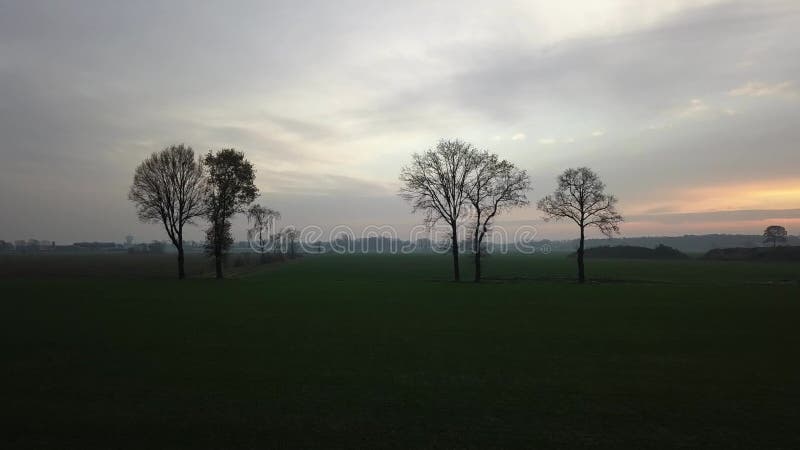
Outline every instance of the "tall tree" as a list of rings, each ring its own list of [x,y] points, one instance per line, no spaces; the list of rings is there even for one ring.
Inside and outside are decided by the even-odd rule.
[[[245,159],[244,153],[231,149],[223,149],[215,153],[209,152],[203,159],[203,164],[208,168],[209,192],[206,203],[206,217],[210,224],[206,234],[207,239],[206,246],[207,252],[215,258],[216,278],[223,278],[222,260],[225,253],[233,242],[230,231],[231,227],[230,220],[235,214],[244,212],[246,207],[255,200],[258,194],[258,190],[254,183],[255,173],[252,163]]]
[[[590,227],[596,227],[605,235],[610,236],[615,233],[619,233],[619,223],[623,221],[623,217],[616,210],[617,199],[612,195],[605,193],[605,186],[596,173],[585,167],[574,169],[568,169],[557,178],[558,185],[554,193],[545,197],[538,202],[537,207],[545,213],[544,221],[568,218],[579,226],[580,232],[579,248],[577,252],[578,268],[578,278],[580,283],[585,283],[584,254],[585,228]]]
[[[485,151],[476,153],[476,161],[473,174],[470,178],[467,197],[472,209],[474,227],[472,243],[475,268],[474,281],[479,283],[481,279],[481,267],[482,243],[485,237],[490,230],[493,220],[502,212],[513,208],[528,205],[527,193],[530,189],[530,179],[526,171],[518,169],[511,163],[505,160],[500,160],[498,156]]]
[[[458,140],[441,140],[434,149],[430,149],[421,154],[417,153],[412,155],[412,163],[401,170],[400,179],[402,185],[400,196],[411,203],[414,212],[425,211],[425,223],[430,226],[443,219],[451,228],[451,248],[453,261],[454,281],[460,281],[458,237],[458,228],[459,222],[465,214],[469,184],[469,178],[475,168],[477,151],[472,145]]]
[[[783,243],[787,242],[787,230],[783,226],[775,225],[771,225],[766,228],[763,234],[765,244],[771,242],[775,248],[779,242]]]
[[[182,144],[169,147],[159,152],[154,153],[135,169],[133,182],[128,195],[129,199],[135,203],[138,217],[142,222],[155,223],[162,223],[171,241],[178,251],[178,279],[185,279],[183,235],[184,226],[205,213],[205,200],[208,190],[202,163],[197,160],[191,147]]]
[[[248,222],[253,224],[253,228],[248,230],[248,238],[250,242],[260,254],[260,260],[263,264],[266,259],[266,253],[272,241],[272,235],[271,231],[275,229],[275,222],[281,218],[280,212],[257,204],[252,206],[246,211]]]

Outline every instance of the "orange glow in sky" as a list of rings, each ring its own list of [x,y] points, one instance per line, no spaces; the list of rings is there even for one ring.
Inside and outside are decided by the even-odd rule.
[[[666,199],[649,203],[645,205],[631,205],[629,212],[646,214],[651,213],[698,213],[718,211],[792,209],[800,208],[800,179],[783,179],[777,180],[722,184],[707,186],[678,189],[665,195]]]

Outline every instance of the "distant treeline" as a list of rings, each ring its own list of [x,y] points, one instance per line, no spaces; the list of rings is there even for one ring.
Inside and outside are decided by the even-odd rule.
[[[621,245],[654,248],[662,244],[687,253],[704,253],[713,249],[738,247],[749,248],[765,247],[763,235],[717,234],[708,234],[705,235],[663,236],[619,238],[586,239],[586,248],[605,246],[617,246]],[[536,241],[540,245],[547,244],[555,251],[574,251],[578,245],[578,239],[573,240],[551,241]],[[800,237],[794,236],[788,236],[786,245],[800,246]]]
[[[703,259],[714,260],[741,261],[800,261],[800,246],[778,246],[774,248],[770,247],[752,248],[731,248],[715,249],[710,251],[703,256]]]
[[[26,241],[17,241],[13,243],[6,241],[0,240],[0,253],[39,254],[60,253],[110,253],[117,252],[140,253],[165,253],[166,247],[166,243],[159,241],[153,241],[149,243],[128,244],[124,244],[112,242],[78,242],[71,244],[59,245],[52,241],[42,241],[34,239],[30,239]]]
[[[617,246],[656,248],[660,245],[668,246],[681,252],[692,253],[705,253],[712,249],[733,248],[757,248],[767,246],[763,242],[763,235],[742,235],[710,234],[708,235],[689,235],[674,237],[663,236],[601,239],[586,239],[586,248]],[[449,242],[438,242],[427,239],[411,241],[385,237],[353,238],[340,238],[333,241],[323,241],[309,242],[303,240],[302,235],[297,245],[297,253],[330,253],[334,252],[361,253],[419,253],[440,252],[449,248]],[[84,242],[65,245],[58,245],[52,241],[29,240],[13,242],[0,240],[0,252],[32,253],[39,252],[113,252],[126,251],[132,253],[170,253],[175,251],[167,242],[157,241],[146,243]],[[574,252],[578,245],[578,239],[571,240],[541,240],[529,242],[522,246],[516,246],[512,243],[502,244],[484,243],[487,253],[503,251],[514,252],[519,248],[534,249],[533,253],[552,252]],[[203,252],[202,243],[188,240],[185,244],[188,253]],[[248,252],[253,251],[247,241],[239,241],[232,246],[233,252]],[[800,237],[788,236],[787,246],[800,246]],[[464,239],[459,247],[465,251],[470,248],[471,242]]]

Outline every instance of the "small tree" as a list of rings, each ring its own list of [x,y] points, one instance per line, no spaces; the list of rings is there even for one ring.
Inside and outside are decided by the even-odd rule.
[[[258,194],[258,190],[254,183],[255,172],[251,163],[245,159],[244,154],[233,149],[222,149],[215,154],[210,152],[203,158],[203,164],[208,168],[209,192],[206,203],[206,217],[210,224],[206,234],[206,251],[215,258],[216,278],[223,279],[222,260],[224,255],[233,242],[230,219],[236,214],[245,211],[246,206],[253,202]]]
[[[579,248],[577,252],[578,268],[578,279],[580,283],[585,283],[584,254],[585,228],[590,227],[595,227],[608,237],[615,233],[619,233],[619,223],[623,221],[623,217],[616,210],[617,199],[613,195],[605,194],[605,186],[596,173],[585,167],[574,169],[568,169],[557,178],[558,186],[553,194],[545,197],[538,202],[537,207],[545,213],[544,221],[570,219],[579,226],[580,232]]]
[[[511,163],[505,160],[500,160],[497,155],[484,151],[477,153],[474,173],[470,180],[470,186],[467,196],[472,208],[474,223],[474,229],[472,241],[475,268],[474,281],[479,283],[481,279],[481,268],[482,244],[485,236],[490,230],[492,222],[499,213],[512,208],[524,206],[529,204],[526,194],[530,189],[530,179],[526,172],[517,168]]]
[[[274,253],[279,259],[283,260],[283,244],[284,238],[282,230],[278,230],[270,236],[272,248]]]
[[[290,258],[295,258],[295,243],[299,236],[299,233],[296,228],[290,226],[283,230],[283,234],[285,238],[287,246],[287,252]]]
[[[773,244],[773,248],[777,246],[777,243],[783,243],[787,242],[787,230],[782,226],[776,225],[772,225],[767,227],[763,233],[764,241],[762,242],[767,243],[771,242]]]
[[[192,148],[182,145],[172,146],[150,156],[135,169],[133,183],[127,197],[135,203],[138,217],[143,222],[162,223],[171,241],[178,251],[178,279],[185,278],[184,262],[183,227],[205,212],[205,201],[208,190],[202,164],[195,157]]]
[[[281,216],[279,212],[257,204],[250,207],[247,211],[247,216],[248,222],[253,224],[253,228],[248,230],[248,239],[260,254],[260,260],[263,264],[266,259],[266,253],[271,243],[271,236],[270,231],[275,228],[275,223]]]
[[[402,184],[400,196],[411,203],[414,212],[425,211],[425,223],[430,226],[443,219],[451,228],[451,248],[453,261],[454,281],[460,281],[458,237],[457,227],[464,214],[465,207],[468,202],[467,195],[470,177],[477,161],[475,148],[470,144],[457,140],[441,140],[434,149],[430,149],[421,154],[416,153],[412,155],[412,163],[401,170],[400,180]]]

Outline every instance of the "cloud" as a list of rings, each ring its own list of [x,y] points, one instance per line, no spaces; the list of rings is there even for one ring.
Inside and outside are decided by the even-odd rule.
[[[772,84],[762,82],[750,81],[745,84],[733,89],[728,92],[728,95],[733,96],[761,97],[768,96],[797,97],[800,92],[795,86],[794,82],[790,81],[786,81]]]
[[[396,189],[389,183],[382,180],[372,180],[334,174],[310,174],[300,171],[262,169],[259,173],[263,178],[257,182],[264,193],[279,193],[284,194],[326,196],[335,197],[339,196],[382,197],[388,197],[396,194]]]
[[[557,139],[553,138],[542,138],[538,140],[538,143],[544,145],[550,145],[555,143]]]
[[[703,100],[695,98],[695,99],[690,100],[688,106],[683,107],[677,111],[676,116],[684,118],[690,118],[702,116],[708,112],[710,108]]]
[[[527,1],[487,8],[483,2],[410,0],[402,5],[367,6],[353,2],[244,2],[233,8],[207,2],[188,8],[175,1],[159,5],[158,14],[137,2],[78,1],[41,7],[34,2],[5,2],[0,21],[0,210],[26,213],[0,215],[0,228],[10,238],[25,236],[28,224],[45,223],[51,206],[65,218],[59,229],[91,239],[93,233],[112,228],[121,237],[135,215],[125,196],[132,169],[147,154],[175,142],[187,142],[200,152],[223,145],[241,148],[257,166],[259,183],[270,195],[356,198],[360,191],[396,197],[391,186],[410,153],[430,147],[441,137],[458,137],[491,148],[543,180],[576,163],[596,168],[620,199],[644,204],[671,188],[727,179],[763,179],[793,172],[800,162],[795,143],[800,141],[798,102],[742,102],[749,96],[785,96],[796,90],[796,85],[745,80],[793,80],[800,71],[800,40],[795,38],[800,9],[797,1],[652,2],[647,8],[615,7],[616,2]],[[537,155],[518,142],[526,138],[521,131],[554,143],[581,142]],[[284,217],[324,215],[298,199],[284,203]],[[107,210],[86,220],[79,210],[107,204]],[[651,123],[670,132],[642,133]],[[379,214],[381,201],[375,199],[368,214]],[[725,120],[682,120],[691,117],[730,117]],[[194,33],[203,29],[225,29],[225,34]]]
[[[649,130],[656,130],[668,128],[678,125],[681,121],[708,120],[737,115],[739,111],[730,107],[720,107],[716,105],[711,105],[702,99],[693,98],[689,102],[668,110],[663,113],[659,122],[652,123],[645,128]]]
[[[734,69],[742,57],[742,49],[754,49],[751,53],[759,58],[758,70],[764,73],[789,73],[800,68],[800,62],[794,57],[800,46],[794,38],[795,23],[800,16],[800,6],[786,0],[757,5],[739,0],[692,8],[684,8],[673,14],[662,16],[649,27],[625,32],[576,37],[549,45],[525,40],[513,35],[508,41],[500,37],[476,47],[458,46],[444,47],[435,52],[436,56],[453,62],[458,71],[443,82],[424,86],[429,98],[446,98],[455,104],[499,122],[515,120],[520,117],[548,115],[568,119],[612,116],[636,121],[666,107],[676,99],[693,97],[719,91],[719,86],[741,81],[742,71]],[[769,50],[761,49],[754,42],[778,42]]]
[[[645,130],[651,131],[655,131],[668,129],[673,127],[672,123],[666,122],[661,122],[657,123],[652,123],[646,126]]]

